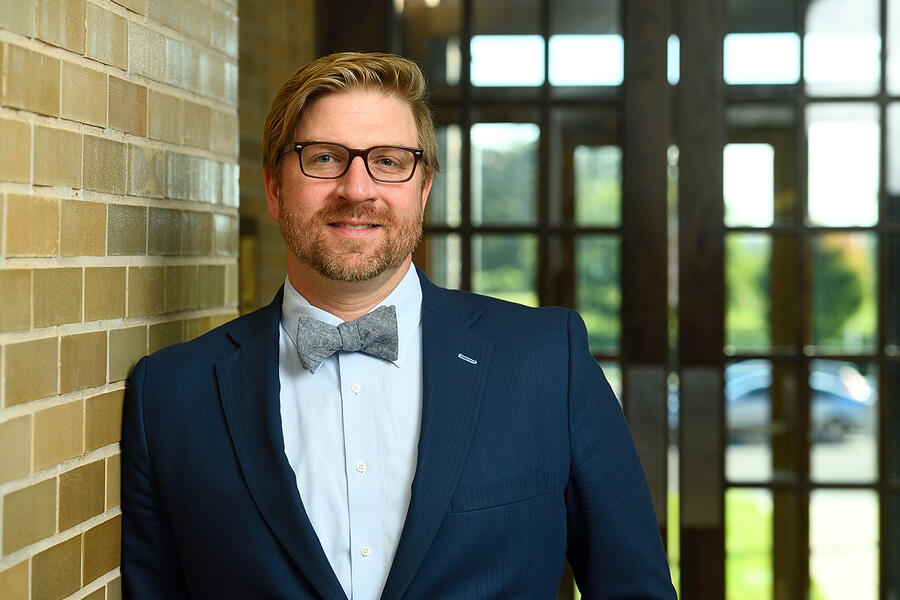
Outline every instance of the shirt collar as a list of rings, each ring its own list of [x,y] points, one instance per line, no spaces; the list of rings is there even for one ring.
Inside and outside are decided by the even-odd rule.
[[[383,306],[395,305],[398,329],[398,359],[392,362],[398,367],[402,367],[404,356],[416,342],[415,336],[421,319],[422,295],[421,284],[415,269],[411,263],[407,272],[391,293],[370,310]],[[343,322],[342,319],[324,310],[311,305],[293,286],[286,275],[282,307],[282,325],[293,341],[296,331],[298,318],[303,315],[315,318],[323,322],[336,326]]]

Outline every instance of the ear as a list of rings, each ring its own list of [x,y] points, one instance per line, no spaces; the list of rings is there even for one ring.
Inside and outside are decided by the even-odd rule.
[[[422,209],[424,213],[427,202],[428,197],[433,184],[434,178],[434,172],[428,169],[424,178],[421,193],[421,199]]]
[[[280,184],[277,177],[267,168],[263,168],[263,172],[264,186],[266,191],[268,210],[271,217],[274,221],[279,222],[280,218]]]

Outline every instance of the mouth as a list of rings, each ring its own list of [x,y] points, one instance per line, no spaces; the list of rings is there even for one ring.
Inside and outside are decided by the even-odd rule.
[[[377,224],[358,224],[337,222],[327,223],[331,227],[346,229],[354,231],[361,230],[369,229],[379,227],[381,226]]]

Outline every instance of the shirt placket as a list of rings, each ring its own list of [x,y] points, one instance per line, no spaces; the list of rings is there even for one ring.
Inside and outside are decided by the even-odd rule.
[[[351,591],[353,600],[376,598],[380,595],[381,567],[385,552],[382,514],[381,471],[377,451],[378,446],[376,420],[377,399],[370,370],[366,368],[365,361],[372,359],[359,353],[342,353],[339,356],[345,455],[345,474],[347,481],[350,534]]]

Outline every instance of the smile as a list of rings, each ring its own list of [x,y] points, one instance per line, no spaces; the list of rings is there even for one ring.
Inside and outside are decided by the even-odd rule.
[[[336,223],[329,223],[329,226],[348,229],[351,230],[361,230],[371,228],[380,227],[376,224],[358,224]]]

